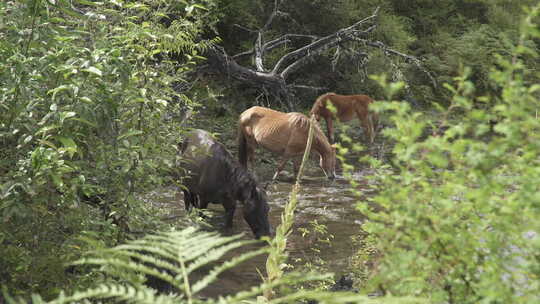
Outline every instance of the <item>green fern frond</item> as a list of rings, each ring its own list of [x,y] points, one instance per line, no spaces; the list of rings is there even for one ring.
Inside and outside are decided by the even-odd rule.
[[[186,269],[188,273],[190,273],[195,270],[203,266],[207,265],[211,262],[217,261],[219,259],[228,252],[232,251],[232,250],[246,245],[255,243],[257,241],[239,241],[222,246],[211,250],[205,255],[200,257],[191,263]]]
[[[243,254],[232,259],[216,267],[206,276],[202,279],[195,283],[192,288],[194,293],[196,293],[200,291],[206,287],[217,278],[218,275],[224,271],[230,269],[243,262],[251,258],[267,252],[270,250],[267,248],[262,248],[255,251],[251,251]]]
[[[299,284],[307,282],[317,281],[324,280],[331,278],[333,276],[330,274],[326,274],[304,273],[292,272],[284,275],[271,281],[267,281],[257,286],[252,287],[249,291],[242,291],[234,295],[230,296],[220,299],[219,303],[245,303],[245,301],[252,299],[266,291],[275,289],[276,287],[285,286],[290,286],[294,284]]]
[[[204,235],[200,238],[194,237],[188,240],[181,246],[177,247],[177,258],[182,258],[183,261],[187,263],[197,259],[202,256],[207,255],[212,248],[216,248],[224,244],[229,242],[233,242],[240,238],[240,236],[224,237],[220,236],[216,234],[205,236]]]
[[[156,292],[149,288],[135,288],[131,286],[127,286],[115,284],[104,284],[95,288],[77,292],[70,296],[66,296],[62,294],[56,299],[47,303],[52,304],[72,303],[90,299],[108,299],[122,301],[127,301],[131,303],[168,304],[177,303],[181,303],[183,302],[181,297],[176,297],[169,295],[157,295]]]
[[[127,261],[123,259],[107,258],[89,258],[87,259],[82,259],[74,264],[77,265],[87,264],[94,265],[102,265],[101,269],[114,276],[133,282],[131,278],[135,274],[146,274],[163,280],[177,287],[181,282],[177,280],[166,272],[160,271],[156,264],[148,265],[133,261]]]
[[[120,246],[123,248],[116,248],[121,250],[114,251],[108,250],[102,252],[103,255],[112,255],[124,257],[130,259],[135,259],[145,263],[154,265],[166,270],[173,271],[177,269],[177,265],[169,261],[174,260],[174,256],[168,254],[164,254],[166,250],[160,250],[160,248],[155,247],[133,246]],[[158,259],[154,257],[160,257]]]
[[[83,258],[73,263],[75,265],[91,264],[100,266],[100,270],[133,285],[138,289],[144,287],[145,276],[150,276],[164,281],[189,298],[196,294],[216,280],[219,274],[255,256],[268,252],[268,247],[239,255],[213,268],[208,274],[198,281],[194,282],[192,288],[187,280],[190,274],[203,267],[220,260],[227,253],[242,246],[256,243],[256,240],[240,240],[242,235],[224,237],[215,232],[203,232],[191,227],[183,230],[149,235],[139,240],[135,240],[113,248],[90,252],[88,257]],[[93,292],[109,290],[111,285],[107,285],[107,288],[93,290]]]

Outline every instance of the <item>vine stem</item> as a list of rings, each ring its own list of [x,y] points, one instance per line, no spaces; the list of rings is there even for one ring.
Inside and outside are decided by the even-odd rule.
[[[180,262],[182,273],[184,280],[184,287],[187,298],[188,304],[192,304],[192,297],[189,280],[186,269],[185,264],[183,259],[181,259]]]
[[[311,115],[310,124],[306,146],[300,167],[297,175],[295,184],[291,191],[289,199],[286,204],[283,212],[281,216],[281,224],[277,227],[275,237],[270,242],[271,249],[266,262],[267,278],[264,280],[268,283],[272,283],[282,277],[284,264],[287,255],[285,251],[288,236],[291,232],[291,228],[294,221],[294,214],[298,202],[297,195],[301,188],[300,182],[305,164],[309,156],[312,144],[315,120],[315,116]],[[270,287],[269,289],[264,290],[263,294],[267,301],[270,301],[274,293]]]
[[[310,153],[313,139],[314,126],[315,122],[316,124],[315,115],[312,115],[310,119],[310,126],[308,134],[308,139],[306,145],[306,147],[302,160],[297,176],[296,180],[295,187],[300,187],[300,181],[303,171],[304,168]]]
[[[18,101],[21,89],[22,82],[25,80],[27,73],[22,69],[20,78],[18,83],[15,88],[15,92],[13,100],[14,102],[14,107],[11,113],[10,117],[8,121],[7,128],[9,130],[14,120],[16,115],[18,114],[16,108]],[[24,48],[24,57],[26,58],[30,49],[30,45],[33,39],[34,29],[35,31],[36,22],[40,0],[35,0],[33,4],[33,9],[32,20],[29,37]]]

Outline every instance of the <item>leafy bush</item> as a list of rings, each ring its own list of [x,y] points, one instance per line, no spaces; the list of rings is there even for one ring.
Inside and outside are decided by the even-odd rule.
[[[171,166],[179,131],[178,122],[171,119],[189,100],[173,90],[172,83],[190,70],[198,54],[209,42],[199,38],[203,29],[200,19],[207,16],[203,6],[172,1],[115,1],[111,2],[26,0],[22,1],[1,1],[0,6],[0,84],[0,256],[0,282],[13,289],[14,293],[33,290],[54,294],[54,279],[65,280],[60,265],[69,253],[78,254],[80,249],[73,241],[83,230],[98,231],[105,242],[123,239],[126,231],[147,224],[148,218],[140,218],[147,210],[136,197],[136,193],[162,182]],[[172,53],[181,63],[169,59]]]
[[[363,225],[378,253],[363,287],[367,290],[401,296],[412,295],[426,298],[435,303],[537,303],[540,290],[538,283],[540,264],[538,257],[539,241],[540,191],[538,181],[540,177],[540,120],[538,116],[540,85],[535,81],[540,75],[526,65],[524,58],[538,58],[537,49],[529,47],[531,39],[540,39],[537,24],[540,6],[536,6],[522,24],[518,44],[513,46],[511,58],[495,55],[497,64],[491,68],[488,79],[493,90],[487,95],[481,97],[476,91],[476,84],[470,80],[471,69],[465,67],[453,85],[444,85],[453,95],[448,108],[439,107],[440,113],[436,120],[411,110],[407,103],[397,102],[379,103],[381,109],[392,113],[391,117],[394,127],[384,129],[384,135],[395,141],[393,166],[381,165],[376,187],[380,192],[372,200],[377,208],[370,204],[362,204],[359,208],[370,219]],[[386,89],[388,100],[402,85],[385,83],[384,78],[378,78]],[[426,130],[435,135],[425,137]],[[477,106],[480,102],[489,106]]]

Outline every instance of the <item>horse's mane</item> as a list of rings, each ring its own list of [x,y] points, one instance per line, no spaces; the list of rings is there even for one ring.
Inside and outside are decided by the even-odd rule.
[[[216,143],[214,149],[216,149],[213,154],[215,157],[219,157],[225,166],[225,171],[228,175],[228,181],[230,181],[233,186],[235,191],[238,189],[245,189],[243,188],[252,189],[257,187],[257,182],[254,176],[246,169],[238,163],[228,151],[225,147],[218,143]]]
[[[241,166],[237,165],[239,166],[234,166],[231,172],[231,180],[235,181],[236,184],[241,188],[245,188],[252,189],[256,187],[258,185],[255,178],[252,173],[251,173],[247,170]]]
[[[320,107],[322,106],[324,99],[325,101],[328,97],[329,96],[333,95],[337,95],[337,94],[333,92],[329,92],[324,94],[323,94],[319,96],[316,100],[313,105],[310,113],[312,113]]]
[[[328,147],[331,148],[331,145],[328,139],[322,130],[318,121],[315,121],[315,124],[314,129],[315,127],[314,137],[320,144]]]

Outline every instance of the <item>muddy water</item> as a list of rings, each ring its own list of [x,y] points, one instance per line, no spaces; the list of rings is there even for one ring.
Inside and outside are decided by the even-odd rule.
[[[329,181],[322,176],[322,171],[317,168],[309,168],[306,173],[302,183],[292,234],[288,240],[287,247],[290,257],[289,262],[297,267],[309,261],[313,261],[317,258],[322,259],[326,270],[339,274],[345,272],[350,257],[354,255],[356,249],[351,237],[357,235],[363,218],[355,209],[355,205],[363,199],[353,195],[349,190],[349,183],[340,176],[334,181]],[[217,283],[208,287],[203,291],[202,296],[209,297],[232,294],[259,284],[261,280],[257,270],[265,274],[265,256],[259,256],[240,265],[221,275]],[[269,199],[271,224],[275,228],[279,225],[281,214],[293,185],[292,178],[283,178],[267,187],[267,192]],[[188,221],[184,208],[181,191],[170,190],[168,194],[163,192],[161,197],[157,196],[152,200],[165,208],[169,209],[171,218],[175,221]],[[214,229],[223,231],[224,216],[223,207],[219,205],[211,204],[207,213],[209,225]],[[252,238],[251,230],[242,218],[240,205],[235,215],[233,233],[244,233],[247,240]],[[315,233],[314,221],[320,225],[326,225],[327,234]],[[363,177],[359,174],[354,178],[362,184]],[[320,241],[321,237],[330,239],[330,243]],[[305,236],[306,229],[309,233]]]

